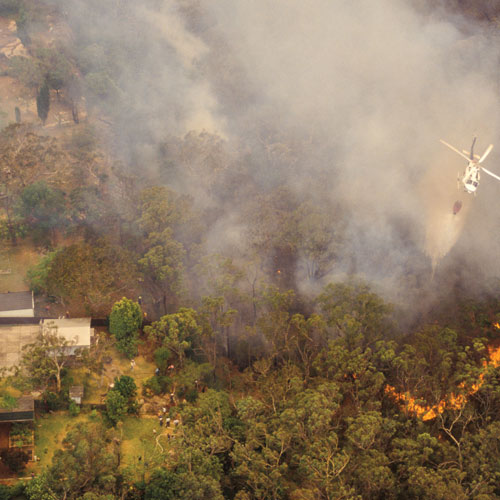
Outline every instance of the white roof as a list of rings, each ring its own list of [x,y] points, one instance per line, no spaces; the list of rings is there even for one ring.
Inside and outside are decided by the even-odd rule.
[[[91,330],[90,323],[91,325],[91,318],[67,318],[63,319],[43,319],[43,326],[44,330],[50,327],[57,327],[57,334],[77,346],[90,346]]]

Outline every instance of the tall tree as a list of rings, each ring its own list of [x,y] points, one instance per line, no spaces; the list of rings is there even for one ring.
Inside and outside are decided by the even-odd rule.
[[[38,115],[41,120],[44,126],[48,116],[50,106],[50,95],[49,86],[46,80],[39,90],[36,100],[37,106],[37,111]]]
[[[56,91],[58,98],[59,96],[59,92],[64,85],[70,81],[71,77],[71,65],[64,52],[64,47],[53,48],[41,47],[36,49],[35,54],[39,61],[46,79],[46,82],[48,86]]]
[[[127,413],[137,413],[139,407],[135,399],[137,391],[137,387],[132,377],[123,374],[120,378],[115,378],[113,387],[108,393],[106,397],[106,417],[114,427]]]
[[[56,384],[57,392],[61,392],[61,380],[62,370],[69,360],[71,352],[71,347],[74,343],[59,335],[57,331],[57,326],[49,324],[40,334],[36,342],[25,346],[23,355],[21,361],[21,367],[25,369],[29,375],[32,381],[44,387],[46,387],[51,378],[55,378]]]
[[[19,56],[14,56],[9,61],[8,74],[13,77],[17,78],[24,86],[31,90],[39,88],[43,85],[44,79],[44,75],[41,63],[38,59]]]
[[[58,500],[58,496],[52,488],[52,482],[49,474],[46,470],[41,473],[27,483],[25,490],[25,494],[29,500]]]
[[[178,297],[182,290],[184,277],[187,248],[196,248],[195,239],[190,233],[189,227],[194,227],[190,199],[185,196],[181,196],[162,186],[158,186],[142,191],[140,198],[141,206],[140,216],[137,223],[144,236],[142,255],[139,261],[139,265],[145,277],[146,282],[155,298],[157,304],[164,306],[160,310],[163,314],[167,313],[170,306],[176,307]]]
[[[227,308],[224,297],[203,297],[200,312],[200,322],[202,326],[205,349],[208,358],[215,368],[216,363],[218,346],[222,342],[224,355],[229,357],[230,353],[229,333],[229,329],[232,324],[237,313],[236,309]]]
[[[123,419],[127,412],[127,401],[125,397],[117,391],[110,390],[106,396],[106,416],[110,423],[114,426]]]
[[[114,304],[109,319],[109,331],[116,336],[118,343],[118,349],[129,357],[133,357],[137,351],[138,332],[142,325],[143,315],[140,305],[138,303],[124,297]]]
[[[365,345],[388,336],[391,332],[393,325],[390,318],[392,307],[384,302],[379,296],[371,291],[369,286],[361,282],[353,282],[349,283],[332,283],[326,286],[322,294],[317,298],[329,326],[332,327],[335,335],[343,337],[349,347],[353,348],[361,344]]]
[[[99,240],[92,245],[88,243],[75,244],[60,250],[51,262],[50,269],[42,286],[45,293],[57,297],[64,304],[84,313],[91,314],[108,314],[113,304],[125,292],[131,295],[135,293],[136,279],[135,266],[129,254],[120,248],[111,245],[104,240]]]
[[[220,255],[214,254],[201,259],[200,264],[196,266],[196,274],[200,284],[199,289],[202,294],[206,292],[201,298],[200,321],[202,325],[205,348],[208,357],[214,366],[217,356],[217,351],[220,350],[227,358],[232,356],[232,338],[231,331],[238,315],[243,314],[246,310],[251,311],[251,299],[249,295],[241,291],[242,281],[245,275],[234,263],[232,259]]]
[[[149,337],[154,342],[158,345],[162,345],[168,349],[176,357],[178,362],[182,367],[185,356],[185,351],[189,349],[194,341],[200,335],[201,330],[197,320],[197,314],[193,309],[185,308],[180,308],[177,313],[165,315],[158,321],[154,322],[149,326],[145,326],[144,331]]]
[[[321,278],[331,271],[335,263],[341,244],[341,238],[338,236],[342,229],[341,225],[342,221],[338,216],[332,216],[333,207],[329,206],[316,206],[309,203],[302,203],[294,212],[294,219],[297,225],[298,241],[297,245],[299,254],[301,256],[304,269],[304,274],[307,278],[312,280]]]
[[[177,297],[180,293],[182,288],[184,268],[183,260],[185,255],[185,250],[182,244],[174,239],[170,229],[167,229],[160,234],[150,235],[148,239],[149,248],[138,261],[139,267],[143,273],[152,291],[153,296],[157,297],[157,304],[161,303],[163,312],[166,313],[169,308],[169,304],[175,303]]]
[[[107,429],[99,421],[91,422],[79,423],[69,431],[63,440],[63,449],[55,452],[49,472],[49,483],[53,491],[58,493],[58,498],[73,499],[81,498],[87,492],[92,492],[100,494],[114,494],[117,480],[117,467],[119,463],[116,446],[112,443],[115,437],[113,430]]]
[[[53,239],[57,229],[63,228],[66,221],[66,203],[64,195],[62,191],[51,187],[43,181],[38,181],[26,187],[22,192],[18,203],[15,209],[17,216],[23,219],[26,225],[31,228],[34,233],[36,239],[42,241],[47,238]]]

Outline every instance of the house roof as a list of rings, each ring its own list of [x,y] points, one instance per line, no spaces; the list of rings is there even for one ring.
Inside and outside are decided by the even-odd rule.
[[[16,292],[0,293],[0,311],[13,311],[20,310],[33,309],[33,299],[31,291],[24,291],[22,292]]]
[[[34,398],[31,396],[22,396],[18,399],[16,408],[8,409],[0,409],[0,422],[32,420],[34,419]]]
[[[84,386],[80,385],[76,386],[71,386],[69,390],[69,398],[78,397],[82,398],[84,394]]]
[[[51,327],[57,327],[57,334],[63,337],[68,341],[72,343],[76,346],[90,346],[91,330],[90,323],[91,325],[91,318],[66,318],[62,319],[43,319],[43,326],[44,330]]]

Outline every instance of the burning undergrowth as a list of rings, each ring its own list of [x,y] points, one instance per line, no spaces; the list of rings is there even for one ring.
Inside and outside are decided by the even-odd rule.
[[[390,385],[385,386],[385,393],[391,398],[403,406],[406,412],[424,421],[432,420],[442,413],[446,410],[461,410],[466,404],[469,398],[480,390],[484,383],[487,375],[491,368],[497,368],[500,364],[500,347],[488,347],[488,359],[483,362],[483,368],[476,381],[471,383],[462,382],[457,386],[457,391],[449,394],[437,403],[430,405],[423,402],[410,393],[404,392],[398,392],[396,388]],[[494,326],[500,329],[500,325],[497,322]]]

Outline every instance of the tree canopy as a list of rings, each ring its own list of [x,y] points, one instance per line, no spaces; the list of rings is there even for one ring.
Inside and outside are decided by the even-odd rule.
[[[143,316],[141,308],[138,303],[124,297],[113,305],[109,319],[109,331],[116,336],[119,350],[129,357],[133,357],[136,353],[137,349],[138,336],[138,332],[142,325]]]

